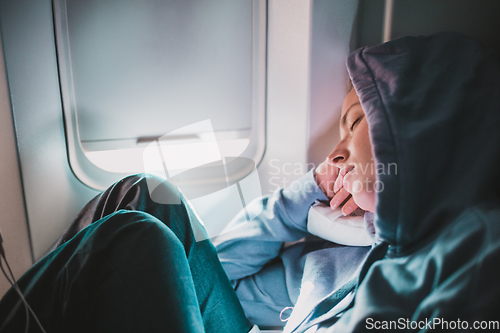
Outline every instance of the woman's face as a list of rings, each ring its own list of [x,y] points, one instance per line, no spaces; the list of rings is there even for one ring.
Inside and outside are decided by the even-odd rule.
[[[364,112],[361,107],[359,98],[353,88],[345,98],[342,108],[342,114],[340,122],[340,128],[341,140],[328,157],[328,161],[340,169],[338,181],[341,181],[344,189],[351,193],[356,204],[362,209],[373,212],[375,211],[375,202],[376,194],[374,186],[376,180],[371,145],[368,132],[368,126]]]

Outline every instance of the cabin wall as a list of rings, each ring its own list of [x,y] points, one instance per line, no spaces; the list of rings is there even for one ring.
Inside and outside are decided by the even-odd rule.
[[[35,260],[40,258],[43,254],[64,230],[84,204],[98,192],[90,189],[77,180],[68,165],[58,75],[51,1],[21,0],[19,1],[0,1],[0,17],[5,61],[11,98],[11,105],[14,118],[25,200],[33,253]]]
[[[8,258],[17,277],[45,252],[72,220],[80,209],[98,192],[81,183],[72,172],[68,160],[58,74],[51,0],[0,0],[0,25],[3,57],[0,67],[0,225]],[[288,186],[308,170],[322,161],[338,142],[338,119],[345,92],[346,77],[345,58],[349,51],[361,46],[379,44],[382,40],[386,5],[392,1],[376,0],[268,0],[266,116],[266,152],[258,168],[264,195],[282,187]],[[468,32],[500,53],[500,0],[394,0],[388,34],[393,38],[408,34],[426,34],[446,30]],[[0,277],[0,296],[8,286],[5,279]]]
[[[98,193],[81,183],[72,172],[68,162],[58,75],[51,0],[24,0],[14,1],[1,0],[0,5],[0,21],[12,108],[15,124],[23,187],[32,250],[35,260],[41,257],[68,225],[88,200]],[[272,192],[278,186],[285,186],[301,175],[296,172],[289,172],[291,164],[305,166],[306,162],[309,89],[309,73],[310,51],[309,44],[311,21],[311,2],[302,0],[271,0],[268,4],[267,94],[266,153],[259,166],[263,193]]]
[[[3,245],[8,262],[13,271],[15,277],[18,278],[32,265],[32,257],[23,196],[19,166],[18,156],[16,148],[16,141],[10,104],[1,44],[0,45],[0,157],[0,229],[4,240]],[[0,298],[6,292],[10,285],[4,277],[0,275]]]
[[[306,172],[309,98],[310,80],[309,76],[311,20],[312,1],[296,0],[269,0],[268,5],[267,88],[266,129],[266,149],[264,157],[258,167],[259,174],[261,181],[263,194],[268,194],[281,187],[288,186],[302,174]]]
[[[352,47],[356,42],[357,15],[359,2],[355,0],[348,1],[342,0],[313,0],[310,45],[310,87],[308,137],[308,145],[307,152],[309,168],[316,166],[324,160],[336,145],[339,140],[339,120],[342,106],[347,90],[347,79],[346,58]]]
[[[378,0],[340,1],[314,0],[312,7],[310,82],[309,125],[307,160],[309,168],[322,162],[339,141],[339,126],[338,121],[342,104],[346,93],[345,89],[347,80],[345,58],[349,52],[361,47],[379,44],[384,41],[384,34],[391,39],[407,35],[424,35],[444,31],[454,31],[466,33],[477,38],[500,54],[500,0]]]
[[[384,30],[386,30],[386,36],[392,39],[407,35],[426,35],[444,31],[453,31],[466,33],[480,40],[487,46],[492,48],[500,55],[500,1],[494,0],[360,0],[358,19],[357,40],[356,47],[380,44],[384,39]]]

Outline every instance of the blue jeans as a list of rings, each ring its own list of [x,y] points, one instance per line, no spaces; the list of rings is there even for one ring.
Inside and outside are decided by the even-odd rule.
[[[190,223],[199,223],[184,200],[178,205],[164,205],[153,202],[149,196],[145,176],[131,176],[117,183],[91,201],[82,211],[55,245],[53,250],[26,272],[18,282],[23,293],[47,332],[188,332],[239,333],[248,332],[251,327],[209,240],[195,242]],[[0,332],[23,332],[25,325],[25,311],[17,295],[11,288],[0,302]],[[168,195],[178,195],[177,189],[167,183],[162,183],[162,190]],[[33,319],[30,322],[30,332],[40,332]]]

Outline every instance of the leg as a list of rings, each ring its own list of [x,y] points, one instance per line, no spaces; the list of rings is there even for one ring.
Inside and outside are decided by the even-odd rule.
[[[85,239],[83,248],[92,249],[100,244],[116,239],[118,244],[124,241],[123,250],[110,255],[104,252],[94,258],[101,262],[107,257],[109,263],[119,263],[123,265],[143,267],[147,263],[137,281],[145,284],[146,289],[154,287],[161,283],[152,284],[149,270],[157,271],[159,267],[169,267],[164,273],[162,269],[152,275],[161,274],[177,277],[187,275],[178,273],[184,271],[178,265],[182,266],[182,260],[174,260],[180,257],[187,261],[191,280],[194,286],[195,296],[204,327],[207,332],[248,332],[250,326],[219,262],[215,250],[209,241],[195,242],[190,224],[198,222],[185,204],[177,205],[160,205],[151,201],[147,191],[145,177],[134,176],[118,183],[90,202],[82,211],[65,236],[72,239],[59,247],[36,265],[21,280],[29,286],[29,281],[36,280],[36,285],[44,285],[39,272],[52,272],[52,275],[71,274],[66,267],[73,267],[81,275],[74,281],[81,281],[82,272],[90,271],[77,261],[66,262],[75,248],[76,244],[83,241],[81,234],[87,234],[88,230],[93,230],[104,224],[100,218],[107,215],[112,217],[105,218],[106,223],[118,226],[125,221],[123,211],[112,213],[119,209],[143,210],[157,217],[163,227],[169,230],[183,249],[182,257],[177,252],[173,256],[171,251],[156,251],[157,246],[165,241],[160,240],[153,244],[148,237],[142,236],[138,244],[128,244],[126,235],[134,235],[135,231],[118,237],[102,236],[100,242],[90,242]],[[100,306],[115,302],[117,296],[112,294],[109,298],[102,298],[92,303]],[[188,299],[192,300],[188,290],[180,290],[175,295],[180,295],[179,302],[189,303]],[[122,276],[114,271],[102,280],[113,282]],[[75,225],[83,226],[93,224],[75,237],[68,236],[71,232],[76,233],[79,229]],[[147,301],[139,295],[133,303],[138,304]],[[187,323],[196,321],[195,311],[186,311],[194,316],[191,320],[185,319]],[[62,273],[53,268],[57,263],[64,268]],[[165,184],[165,191],[175,191],[174,187]],[[123,286],[116,286],[115,293],[120,294]],[[132,265],[128,258],[135,258],[137,264]],[[158,281],[165,281],[165,276],[157,276]],[[135,284],[128,289],[134,290],[139,286]],[[151,303],[163,313],[162,306],[157,306]],[[95,275],[88,275],[91,281],[95,279]],[[145,249],[155,253],[142,253]],[[186,328],[175,332],[190,331]],[[51,264],[56,261],[48,270],[46,265]],[[45,284],[49,283],[52,278],[47,278]],[[51,291],[44,294],[50,298]],[[10,303],[3,300],[1,304]],[[162,252],[169,252],[170,256]],[[150,214],[144,214],[152,218]],[[0,317],[0,323],[4,320]],[[154,260],[148,259],[159,257]],[[101,292],[96,294],[107,294]],[[173,260],[176,264],[172,265]]]
[[[203,332],[203,324],[193,283],[183,245],[168,227],[150,215],[138,212],[119,211],[96,222],[41,260],[19,280],[19,285],[47,332],[183,332]],[[2,332],[21,332],[25,325],[24,310],[15,294],[10,290],[0,304]],[[32,321],[30,331],[39,331]],[[8,315],[4,322],[3,314]]]
[[[209,332],[231,332],[230,327],[220,331],[216,329],[221,323],[230,324],[225,317],[234,319],[238,322],[243,322],[244,314],[239,302],[220,263],[215,249],[209,240],[198,242],[194,240],[192,226],[202,226],[187,203],[181,198],[181,204],[159,204],[151,199],[148,189],[148,181],[153,180],[160,184],[154,192],[161,193],[160,197],[179,197],[179,190],[171,184],[150,175],[134,175],[126,178],[114,184],[104,192],[93,199],[80,213],[58,243],[62,243],[71,237],[84,227],[120,209],[141,211],[152,215],[167,225],[180,240],[184,246],[193,278],[205,328]]]

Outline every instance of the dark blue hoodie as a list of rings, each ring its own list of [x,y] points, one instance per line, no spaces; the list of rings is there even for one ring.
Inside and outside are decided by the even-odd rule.
[[[361,271],[354,301],[338,320],[334,313],[323,314],[318,332],[339,332],[368,331],[376,328],[399,331],[417,327],[423,330],[461,328],[471,330],[480,325],[498,325],[500,320],[500,123],[500,69],[498,56],[471,37],[456,33],[442,33],[430,36],[403,37],[378,46],[362,48],[349,55],[347,63],[349,73],[367,118],[375,163],[397,163],[397,173],[376,175],[384,185],[384,190],[377,195],[375,227],[381,242],[373,249]],[[481,323],[482,319],[497,322]]]

